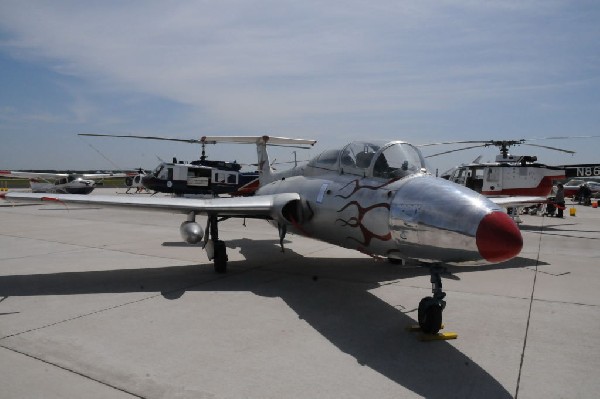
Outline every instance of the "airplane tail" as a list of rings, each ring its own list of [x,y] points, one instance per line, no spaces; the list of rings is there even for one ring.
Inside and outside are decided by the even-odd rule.
[[[267,149],[267,145],[284,146],[300,148],[306,149],[315,144],[316,140],[286,138],[282,137],[275,137],[263,136],[258,140],[256,142],[257,148],[259,179],[259,186],[269,183],[276,179],[271,166]]]
[[[264,136],[203,136],[200,140],[194,141],[203,144],[230,143],[244,143],[249,144],[254,142],[257,146],[258,165],[259,175],[259,182],[261,186],[274,180],[273,171],[270,165],[269,158],[267,151],[267,145],[286,146],[290,146],[300,148],[309,148],[315,144],[317,140],[297,139],[278,137]]]
[[[263,137],[261,140],[257,141],[257,156],[258,162],[259,182],[259,186],[270,183],[273,179],[273,170],[271,167],[268,153],[267,149],[267,145],[268,137]]]

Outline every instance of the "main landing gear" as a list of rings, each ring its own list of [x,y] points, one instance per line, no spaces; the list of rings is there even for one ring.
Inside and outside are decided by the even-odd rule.
[[[421,331],[428,334],[437,334],[442,327],[442,313],[446,305],[444,299],[446,295],[442,290],[442,285],[440,273],[446,269],[439,265],[429,265],[431,276],[432,290],[433,296],[429,296],[422,299],[419,304],[418,311],[418,320]]]
[[[218,235],[218,220],[216,215],[211,215],[208,217],[207,238],[210,234],[210,238],[205,242],[205,247],[209,260],[213,260],[215,272],[222,274],[222,273],[226,273],[228,257],[226,253],[226,246],[224,241],[219,240]]]

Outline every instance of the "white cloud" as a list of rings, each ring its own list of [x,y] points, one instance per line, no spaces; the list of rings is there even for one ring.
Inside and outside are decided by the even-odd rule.
[[[552,98],[566,89],[582,88],[598,70],[599,28],[592,22],[598,10],[589,14],[564,1],[504,1],[482,2],[472,0],[367,2],[357,0],[340,2],[223,1],[219,2],[195,1],[82,2],[76,1],[3,1],[0,5],[0,27],[6,34],[0,49],[16,57],[45,64],[64,75],[77,77],[98,91],[146,94],[185,105],[198,114],[196,122],[219,131],[274,129],[305,130],[321,124],[319,132],[363,132],[374,126],[388,134],[403,126],[410,130],[425,128],[428,135],[447,129],[473,130],[468,109],[488,104],[491,112],[516,112],[499,108],[508,104],[516,107],[528,98],[556,111],[558,104]],[[102,112],[92,98],[79,90],[73,90],[70,111],[75,123],[86,123]],[[115,124],[128,118],[113,115]],[[584,3],[582,7],[594,10],[593,4]],[[456,120],[447,119],[454,112]],[[516,128],[508,124],[503,130]]]

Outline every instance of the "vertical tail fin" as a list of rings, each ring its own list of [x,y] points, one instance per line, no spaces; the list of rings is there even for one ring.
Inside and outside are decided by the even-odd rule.
[[[268,183],[272,181],[272,177],[273,171],[270,164],[269,156],[267,150],[267,142],[270,138],[268,136],[264,136],[259,140],[257,142],[258,170],[259,172],[259,185],[261,186]]]

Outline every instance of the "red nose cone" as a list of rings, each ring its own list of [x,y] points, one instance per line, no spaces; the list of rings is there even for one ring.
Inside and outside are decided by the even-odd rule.
[[[515,222],[505,213],[498,211],[494,211],[483,218],[478,227],[476,234],[476,243],[479,251],[483,258],[490,262],[501,262],[512,258],[519,254],[523,245],[522,237],[519,229]]]

